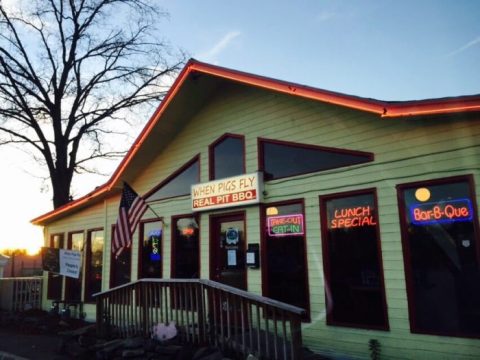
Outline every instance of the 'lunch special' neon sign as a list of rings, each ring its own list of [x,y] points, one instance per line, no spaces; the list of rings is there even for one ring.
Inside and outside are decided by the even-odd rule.
[[[275,237],[281,236],[302,235],[304,234],[303,218],[303,214],[293,214],[291,215],[271,216],[267,218],[268,231],[268,235]]]
[[[361,227],[366,226],[373,226],[377,225],[374,215],[374,209],[370,206],[358,206],[356,207],[345,208],[339,209],[335,209],[333,213],[333,217],[330,221],[329,226],[330,229],[351,228]]]
[[[463,221],[471,221],[473,217],[473,211],[470,199],[457,199],[455,200],[444,201],[425,203],[418,203],[410,206],[410,216],[412,224],[419,225],[441,223],[449,223]]]

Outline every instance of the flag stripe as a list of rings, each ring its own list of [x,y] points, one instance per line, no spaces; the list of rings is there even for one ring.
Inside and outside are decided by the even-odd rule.
[[[142,197],[141,197],[127,184],[125,182],[120,203],[119,212],[115,228],[112,244],[112,252],[118,257],[124,249],[126,247],[130,247],[132,242],[132,236],[141,218],[147,209],[148,206]]]

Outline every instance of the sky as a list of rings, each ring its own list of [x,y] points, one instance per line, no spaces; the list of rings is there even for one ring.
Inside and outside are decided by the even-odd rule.
[[[317,1],[251,0],[234,1],[216,0],[157,0],[169,14],[168,18],[161,20],[159,38],[168,40],[172,47],[181,48],[195,59],[225,67],[342,93],[383,100],[411,100],[465,95],[480,94],[480,0],[385,0]],[[31,219],[52,209],[51,194],[32,160],[21,151],[0,146],[0,165],[2,170],[0,178],[0,247],[40,247],[43,241],[41,229],[28,224]],[[74,179],[73,193],[77,198],[107,181],[105,176],[84,175]],[[112,163],[110,168],[103,171],[111,174],[117,163]]]

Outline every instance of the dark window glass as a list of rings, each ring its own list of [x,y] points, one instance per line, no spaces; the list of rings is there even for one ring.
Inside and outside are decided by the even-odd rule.
[[[303,208],[303,204],[297,203],[296,204],[280,205],[271,205],[265,209],[265,234],[266,248],[263,255],[266,256],[266,266],[263,267],[266,272],[265,286],[266,292],[265,296],[300,307],[308,311],[309,307],[308,296],[307,270],[306,266],[305,249],[305,238]]]
[[[85,297],[86,301],[90,302],[94,301],[91,295],[101,291],[102,281],[103,258],[104,240],[104,234],[103,230],[93,230],[88,233],[87,243],[86,266],[86,284],[85,286],[86,290]]]
[[[117,257],[116,257],[114,253],[111,253],[111,263],[110,286],[111,288],[125,284],[131,282],[131,247],[125,247]],[[113,244],[113,236],[115,227],[112,227],[112,234],[111,241]]]
[[[145,222],[141,224],[142,228],[141,227],[142,240],[140,244],[140,261],[139,278],[162,278],[162,272],[163,257],[162,250],[162,242],[163,234],[162,221],[155,221],[151,222]]]
[[[211,150],[211,166],[213,170],[211,176],[211,180],[224,178],[239,175],[244,173],[244,143],[243,138],[230,136],[227,136],[219,142],[215,144]]]
[[[278,142],[271,142],[263,140],[260,143],[261,158],[263,159],[262,169],[264,173],[265,180],[269,180],[325,170],[373,161],[373,154],[318,147],[306,145]]]
[[[82,289],[83,265],[80,270],[79,278],[65,277],[66,280],[65,299],[71,301],[81,301]],[[79,233],[73,233],[69,234],[68,249],[77,251],[82,252],[82,260],[83,262],[84,240],[84,233],[83,232]]]
[[[174,233],[172,248],[173,252],[172,261],[172,278],[199,278],[199,225],[194,217],[177,218],[173,223]]]
[[[379,245],[377,212],[373,193],[341,196],[322,201],[322,208],[324,252],[324,261],[326,280],[327,320],[329,324],[362,327],[386,328],[388,326],[386,317],[385,300]]]
[[[49,272],[48,275],[47,298],[55,300],[62,300],[63,284],[63,276],[53,272]],[[59,249],[63,248],[64,244],[64,239],[62,234],[51,235],[50,243],[50,247]]]
[[[404,252],[406,262],[412,330],[419,332],[450,335],[480,336],[480,277],[478,245],[478,235],[475,227],[474,196],[471,192],[468,180],[445,183],[428,183],[412,186],[406,185],[400,186],[402,205]]]
[[[146,198],[147,201],[152,201],[157,200],[190,194],[191,185],[195,184],[199,182],[199,163],[198,159],[193,162],[187,165],[182,169],[162,183],[158,189]]]

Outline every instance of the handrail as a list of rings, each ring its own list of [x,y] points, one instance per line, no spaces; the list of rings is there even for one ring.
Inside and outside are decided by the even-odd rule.
[[[282,310],[288,311],[301,316],[305,316],[306,311],[302,308],[266,297],[252,293],[227,285],[217,282],[205,279],[178,279],[180,278],[172,279],[142,278],[127,284],[125,284],[91,295],[94,297],[108,294],[119,290],[120,289],[132,286],[136,284],[145,282],[152,283],[197,283],[227,292],[251,300],[263,303],[272,306],[277,307]]]
[[[97,330],[100,335],[121,337],[138,336],[153,337],[158,324],[166,325],[174,321],[178,330],[178,338],[191,344],[219,346],[228,356],[255,354],[258,358],[277,359],[301,359],[302,353],[301,320],[306,311],[298,307],[206,279],[141,279],[93,295],[97,303]]]

